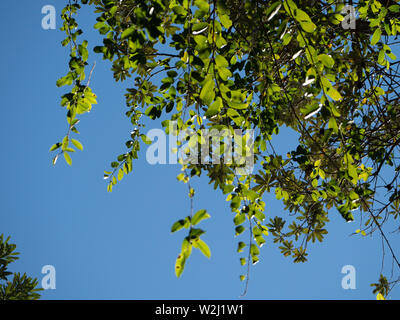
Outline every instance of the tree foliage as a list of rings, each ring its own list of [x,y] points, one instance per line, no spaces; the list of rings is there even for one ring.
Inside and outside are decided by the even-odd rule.
[[[19,252],[15,252],[16,246],[15,244],[10,244],[9,241],[10,237],[4,239],[3,233],[0,236],[0,300],[36,300],[40,298],[40,294],[38,292],[42,290],[41,288],[37,288],[38,284],[38,280],[35,278],[28,277],[26,273],[22,275],[19,273],[13,273],[8,270],[8,265],[18,259]],[[14,278],[9,279],[11,275]]]
[[[295,263],[308,261],[307,245],[311,242],[322,242],[327,232],[328,215],[340,214],[346,222],[357,220],[361,226],[357,233],[365,235],[378,231],[395,264],[400,269],[400,263],[384,231],[384,223],[398,224],[400,200],[398,155],[400,138],[400,120],[398,59],[393,52],[400,27],[398,1],[370,0],[350,2],[358,14],[355,28],[346,28],[344,23],[352,17],[343,12],[344,5],[336,1],[186,0],[83,0],[68,2],[62,13],[66,37],[62,44],[70,47],[69,72],[57,82],[58,86],[70,85],[72,89],[62,97],[61,105],[67,109],[68,134],[50,149],[57,152],[53,162],[62,154],[68,164],[72,163],[70,153],[83,146],[71,136],[77,132],[79,115],[89,112],[97,98],[90,88],[90,74],[87,81],[88,42],[79,40],[83,32],[78,26],[76,15],[82,4],[95,7],[97,20],[93,27],[103,36],[103,42],[93,49],[109,62],[116,82],[128,81],[132,85],[125,94],[127,109],[126,114],[134,128],[126,144],[127,150],[111,163],[111,169],[105,172],[109,191],[126,175],[132,171],[132,163],[143,143],[151,143],[142,130],[144,116],[153,120],[168,117],[162,124],[168,133],[170,121],[177,121],[177,134],[189,128],[198,132],[198,137],[191,142],[192,147],[202,144],[200,129],[255,130],[255,142],[249,146],[254,150],[255,170],[251,174],[239,175],[236,170],[241,164],[227,162],[222,155],[219,163],[182,163],[182,172],[177,179],[189,184],[189,199],[193,201],[194,191],[190,186],[191,179],[205,174],[212,185],[226,196],[234,216],[235,233],[239,238],[247,229],[251,239],[239,241],[238,252],[246,251],[249,255],[240,258],[241,264],[249,266],[259,261],[260,249],[269,234],[284,256],[291,257]],[[201,237],[205,231],[196,227],[197,223],[210,216],[204,209],[194,214],[192,209],[191,215],[173,224],[171,232],[187,229],[176,264],[176,275],[180,276],[193,246],[210,258],[210,250]],[[273,139],[283,128],[298,135],[298,147],[284,154],[277,154]],[[265,196],[272,193],[283,202],[288,213],[273,217],[271,213],[265,212]],[[389,293],[387,289],[398,282],[385,280],[387,285],[377,285],[378,291],[383,297]],[[153,80],[162,75],[161,83]],[[240,279],[248,279],[248,271]]]

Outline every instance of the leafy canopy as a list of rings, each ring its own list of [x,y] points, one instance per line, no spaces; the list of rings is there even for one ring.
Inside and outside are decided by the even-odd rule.
[[[19,273],[13,273],[8,270],[8,265],[17,260],[19,253],[15,251],[17,245],[9,243],[10,237],[4,239],[3,233],[0,236],[0,300],[36,300],[40,298],[40,294],[38,292],[42,290],[41,288],[37,288],[38,284],[38,280],[35,278],[28,277],[26,273],[22,275]],[[13,276],[12,280],[9,276]]]
[[[192,140],[191,147],[204,144],[200,133],[201,129],[255,130],[254,149],[255,171],[247,175],[238,175],[236,169],[240,164],[227,162],[222,155],[219,163],[183,163],[178,179],[189,185],[189,197],[193,207],[194,190],[190,186],[191,179],[206,174],[210,182],[226,196],[234,216],[235,233],[239,238],[246,231],[250,233],[250,241],[238,241],[238,252],[248,252],[239,261],[248,266],[259,261],[260,249],[269,234],[284,256],[291,257],[295,263],[307,261],[307,244],[322,240],[327,233],[328,214],[340,214],[346,222],[359,221],[361,226],[356,233],[366,235],[378,231],[397,268],[400,264],[384,231],[385,222],[398,223],[400,207],[398,149],[400,138],[400,111],[398,89],[398,62],[393,50],[400,27],[398,1],[376,0],[353,1],[358,16],[354,29],[346,27],[346,21],[352,18],[343,11],[344,5],[331,0],[324,1],[188,0],[84,0],[68,2],[62,13],[66,37],[62,44],[70,47],[69,72],[57,81],[57,85],[73,87],[62,98],[61,105],[67,109],[68,134],[50,149],[57,152],[53,162],[62,154],[69,165],[72,161],[70,153],[83,148],[81,143],[71,137],[76,133],[80,115],[89,112],[97,98],[90,88],[91,69],[88,79],[88,42],[79,40],[83,32],[78,26],[76,15],[82,4],[95,7],[97,18],[94,27],[103,36],[103,43],[95,47],[94,51],[110,62],[115,81],[128,81],[131,85],[126,94],[127,115],[134,128],[126,144],[127,150],[111,163],[111,170],[105,171],[109,191],[131,171],[141,145],[152,143],[143,132],[143,117],[153,120],[168,117],[162,124],[168,133],[170,121],[177,121],[177,134],[189,128],[197,132],[199,139]],[[210,250],[202,238],[205,232],[196,225],[210,216],[204,209],[190,215],[173,224],[171,232],[188,229],[175,265],[176,276],[180,276],[194,247],[210,258]],[[298,147],[284,154],[277,154],[273,142],[283,127],[298,135]],[[288,213],[273,217],[265,209],[265,197],[271,193],[283,202]],[[377,287],[381,298],[396,281],[389,282],[383,277]],[[248,272],[243,273],[241,280],[248,279]],[[156,75],[162,77],[161,82],[154,80]]]

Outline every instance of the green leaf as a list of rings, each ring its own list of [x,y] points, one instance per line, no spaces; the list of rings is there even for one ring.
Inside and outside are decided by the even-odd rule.
[[[67,85],[72,85],[73,81],[72,75],[69,72],[69,74],[59,79],[56,83],[57,87],[61,87]]]
[[[334,101],[338,101],[342,99],[342,98],[341,94],[334,88],[332,87],[327,90],[327,92],[328,96],[332,98]]]
[[[234,223],[236,226],[240,225],[245,222],[246,215],[242,213],[238,213],[235,217],[234,219]]]
[[[72,160],[69,154],[67,154],[69,153],[64,151],[63,154],[65,159],[67,163],[67,164],[71,166],[72,164]]]
[[[380,293],[378,293],[376,297],[376,300],[385,300],[384,296]]]
[[[172,227],[171,228],[171,232],[173,233],[181,229],[185,226],[185,220],[182,219],[174,223]]]
[[[129,27],[129,28],[124,30],[121,35],[121,39],[124,39],[130,36],[131,35],[132,35],[136,28],[134,27],[136,26],[131,26],[133,27]]]
[[[240,110],[246,109],[248,108],[248,104],[246,103],[241,103],[230,101],[228,101],[229,106],[232,108]]]
[[[194,5],[198,7],[202,12],[207,13],[209,10],[209,5],[208,1],[202,0],[196,0],[194,3]]]
[[[214,99],[215,95],[215,85],[214,80],[210,77],[205,84],[200,93],[200,97],[202,101],[203,101],[205,105],[210,105]]]
[[[333,67],[335,62],[333,58],[330,56],[326,54],[322,54],[318,56],[318,60],[322,62],[326,67],[331,68]]]
[[[61,147],[62,144],[61,143],[57,143],[53,145],[50,149],[50,151],[52,151],[56,150]]]
[[[182,243],[182,247],[181,252],[178,256],[176,260],[175,267],[175,273],[178,278],[180,277],[184,270],[185,266],[187,260],[191,254],[192,248],[192,246],[188,238],[185,238]]]
[[[148,138],[145,134],[141,134],[140,136],[142,140],[145,144],[150,145],[152,144],[152,140]]]
[[[331,117],[328,123],[328,128],[333,129],[334,132],[337,133],[338,133],[338,126],[336,121],[334,117]]]
[[[208,258],[212,257],[211,256],[211,252],[208,246],[204,241],[200,239],[197,239],[192,242],[192,243],[194,247],[198,249]]]
[[[400,13],[400,5],[392,5],[388,7],[389,11],[398,13],[399,11]]]
[[[239,242],[238,244],[237,251],[239,253],[243,252],[243,250],[246,246],[247,245],[243,242]]]
[[[224,56],[218,55],[215,59],[216,64],[218,67],[225,68],[229,66],[229,65],[228,61],[223,57]]]
[[[381,35],[382,33],[380,28],[377,28],[374,33],[371,40],[371,45],[373,45],[377,44],[380,39],[381,39]]]
[[[330,106],[330,110],[333,116],[336,117],[340,117],[341,115],[339,111],[335,105],[336,104],[332,103],[328,106]]]
[[[221,111],[222,105],[222,101],[221,97],[217,97],[215,101],[210,105],[205,114],[205,116],[209,118],[217,114]]]
[[[196,225],[203,220],[207,219],[211,217],[207,212],[207,211],[203,209],[201,210],[200,210],[193,216],[191,221],[192,223],[192,225]]]
[[[346,222],[350,222],[354,221],[354,217],[347,207],[347,205],[342,205],[338,207],[338,210],[339,212],[346,221]]]
[[[218,73],[222,80],[227,81],[232,75],[231,71],[229,69],[225,68],[218,68]]]
[[[83,150],[83,146],[82,145],[79,141],[75,139],[71,139],[71,141],[77,149],[81,150],[81,151]]]
[[[196,35],[194,38],[195,42],[197,43],[196,48],[196,50],[200,50],[199,51],[207,49],[209,45],[206,37],[202,35]]]
[[[297,10],[294,10],[295,15],[295,19],[299,22],[301,26],[306,32],[311,33],[315,31],[316,30],[316,26],[311,20],[309,16],[305,11],[299,9],[295,9]]]
[[[201,229],[192,228],[189,235],[190,239],[195,239],[199,237],[203,234],[205,233],[205,231]]]
[[[260,254],[259,248],[256,246],[258,245],[252,244],[251,243],[250,252],[252,256],[256,256]]]
[[[241,225],[239,227],[238,225],[235,229],[235,236],[237,236],[244,232],[245,231],[245,227]]]
[[[123,169],[121,168],[120,168],[118,173],[118,177],[117,177],[119,181],[123,179],[124,173]]]
[[[317,179],[313,179],[312,184],[312,185],[315,189],[318,185],[318,180]]]
[[[222,14],[223,15],[219,15],[220,20],[222,25],[223,25],[224,28],[228,29],[232,26],[232,22],[229,17],[228,15]]]
[[[182,243],[181,254],[183,254],[183,255],[186,260],[190,257],[192,250],[192,245],[189,239],[187,238],[185,238]]]
[[[176,259],[175,268],[175,273],[178,278],[182,275],[185,266],[186,260],[183,254],[181,252]]]
[[[208,23],[204,22],[200,22],[198,23],[197,23],[192,26],[192,30],[194,34],[198,34],[202,32],[199,32],[201,29],[203,33],[208,27]]]
[[[316,26],[313,22],[309,21],[305,21],[307,22],[300,22],[301,27],[307,32],[310,33],[314,32],[316,30]]]
[[[87,49],[81,45],[79,47],[79,52],[81,56],[83,61],[87,61],[88,59],[89,53]]]
[[[113,184],[110,182],[107,186],[107,192],[111,192],[110,193],[112,192]]]
[[[358,178],[357,170],[356,167],[349,163],[348,166],[348,173],[349,175],[352,179],[353,184],[357,184]]]

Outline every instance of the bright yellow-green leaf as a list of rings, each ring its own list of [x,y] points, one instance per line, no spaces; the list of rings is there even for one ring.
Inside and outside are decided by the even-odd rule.
[[[205,114],[206,117],[211,117],[217,114],[221,111],[222,105],[222,99],[219,97],[216,98],[216,99],[210,106],[207,110]]]
[[[113,184],[111,183],[109,183],[107,187],[107,192],[111,192],[110,193],[112,192]]]
[[[385,297],[380,293],[378,293],[376,297],[376,300],[385,300]]]
[[[176,260],[175,267],[175,273],[178,278],[180,277],[184,270],[186,260],[183,255],[184,254],[180,253],[177,258]]]
[[[371,45],[374,45],[378,43],[381,38],[381,35],[382,33],[380,28],[377,28],[374,33],[371,40]]]
[[[232,26],[232,22],[229,17],[228,15],[222,14],[224,15],[219,15],[220,20],[222,25],[223,25],[224,28],[228,29]]]
[[[313,179],[312,184],[312,185],[315,189],[318,185],[318,180],[317,179]]]
[[[66,161],[68,165],[72,165],[72,160],[69,154],[67,154],[69,153],[64,151],[63,154]]]
[[[68,148],[69,143],[69,139],[68,136],[65,136],[62,141],[62,150],[66,150],[64,149]]]
[[[220,76],[222,80],[227,81],[232,75],[232,74],[229,69],[225,68],[218,68],[218,73]]]
[[[202,0],[196,0],[194,3],[201,11],[206,13],[207,12],[209,11],[209,5],[208,1]]]
[[[229,66],[229,63],[228,62],[223,56],[219,55],[215,58],[216,65],[219,67],[224,68]]]
[[[215,95],[215,84],[213,79],[211,78],[209,78],[207,82],[205,84],[200,93],[200,97],[202,101],[203,101],[205,105],[210,105],[214,99]]]
[[[358,178],[357,170],[356,167],[351,164],[348,164],[348,173],[349,175],[352,179],[353,184],[357,184]]]
[[[196,225],[197,224],[203,220],[207,219],[211,217],[207,212],[207,211],[203,209],[196,212],[196,213],[192,218],[192,225]]]
[[[337,101],[341,99],[342,99],[342,98],[341,94],[334,88],[332,87],[327,90],[327,94],[334,100]]]
[[[121,35],[121,39],[124,39],[130,36],[134,32],[136,28],[133,26],[131,27],[130,27],[124,30]]]
[[[211,256],[211,252],[208,246],[204,241],[199,238],[193,241],[193,246],[198,249],[208,258],[212,257]]]
[[[316,26],[313,22],[309,21],[305,21],[307,22],[300,22],[301,27],[307,32],[310,33],[314,32],[316,30]]]
[[[53,151],[61,147],[61,143],[57,143],[53,145],[50,149],[50,151]]]
[[[82,150],[83,150],[83,146],[82,145],[78,140],[74,139],[71,140],[71,141],[77,149]]]
[[[181,59],[184,63],[188,63],[189,59],[188,53],[189,52],[185,51],[183,57]]]
[[[121,169],[123,168],[119,169],[118,175],[118,179],[119,181],[122,180],[122,179],[124,175],[123,169]]]
[[[334,129],[332,130],[336,133],[338,133],[338,128],[337,123],[334,117],[331,117],[328,123],[328,128],[330,129]]]
[[[182,246],[181,253],[184,257],[185,261],[186,260],[190,257],[192,250],[192,245],[189,241],[188,238],[185,238],[182,243]]]
[[[333,67],[335,62],[333,58],[329,55],[325,54],[322,54],[318,56],[318,60],[322,62],[326,67],[331,68]]]

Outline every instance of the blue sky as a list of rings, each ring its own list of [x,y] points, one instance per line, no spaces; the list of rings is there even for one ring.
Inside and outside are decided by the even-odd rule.
[[[174,273],[174,264],[184,233],[170,234],[170,227],[177,220],[188,215],[190,207],[187,195],[187,186],[175,179],[181,167],[174,165],[148,165],[142,152],[142,157],[134,163],[133,173],[117,185],[111,194],[107,192],[102,173],[115,158],[126,150],[124,144],[132,128],[129,119],[125,117],[124,85],[114,83],[109,63],[102,60],[100,55],[91,54],[89,63],[97,62],[91,85],[98,98],[98,103],[90,114],[83,116],[79,128],[81,134],[78,138],[84,145],[84,152],[73,154],[73,166],[69,168],[61,158],[56,167],[52,167],[49,147],[63,137],[67,128],[64,109],[59,106],[60,96],[68,89],[56,87],[55,81],[66,73],[68,53],[60,44],[62,38],[60,14],[64,1],[39,0],[4,1],[0,21],[3,39],[0,53],[3,75],[0,88],[3,121],[0,127],[2,182],[0,186],[0,233],[11,236],[22,256],[12,267],[13,271],[21,271],[42,279],[41,269],[45,265],[53,265],[56,269],[56,289],[43,291],[42,299],[238,299],[244,287],[238,277],[245,270],[240,265],[236,248],[238,239],[234,239],[233,216],[223,195],[213,190],[206,178],[196,181],[195,210],[206,208],[213,217],[202,224],[208,233],[203,237],[213,251],[210,261],[195,250],[181,278],[177,279]],[[323,243],[309,244],[309,261],[304,264],[293,264],[292,259],[283,258],[270,236],[261,251],[260,263],[251,269],[249,289],[246,299],[373,299],[370,283],[377,281],[381,268],[381,242],[379,237],[349,236],[360,226],[355,223],[346,224],[337,212],[332,212],[328,226],[329,233]],[[90,10],[84,10],[80,18],[83,27],[89,30],[84,38],[88,39],[91,47],[100,44],[100,36],[91,28],[95,21]],[[57,30],[43,30],[41,8],[49,3],[57,8]],[[345,264],[356,267],[356,290],[345,290],[341,288],[342,268]],[[268,217],[285,214],[281,205],[270,197],[266,199]],[[297,144],[295,136],[284,132],[275,143],[285,150]],[[400,298],[400,290],[396,287],[388,297],[394,299]],[[385,267],[386,274],[390,275],[391,261],[388,257]],[[395,241],[394,248],[400,249]]]

